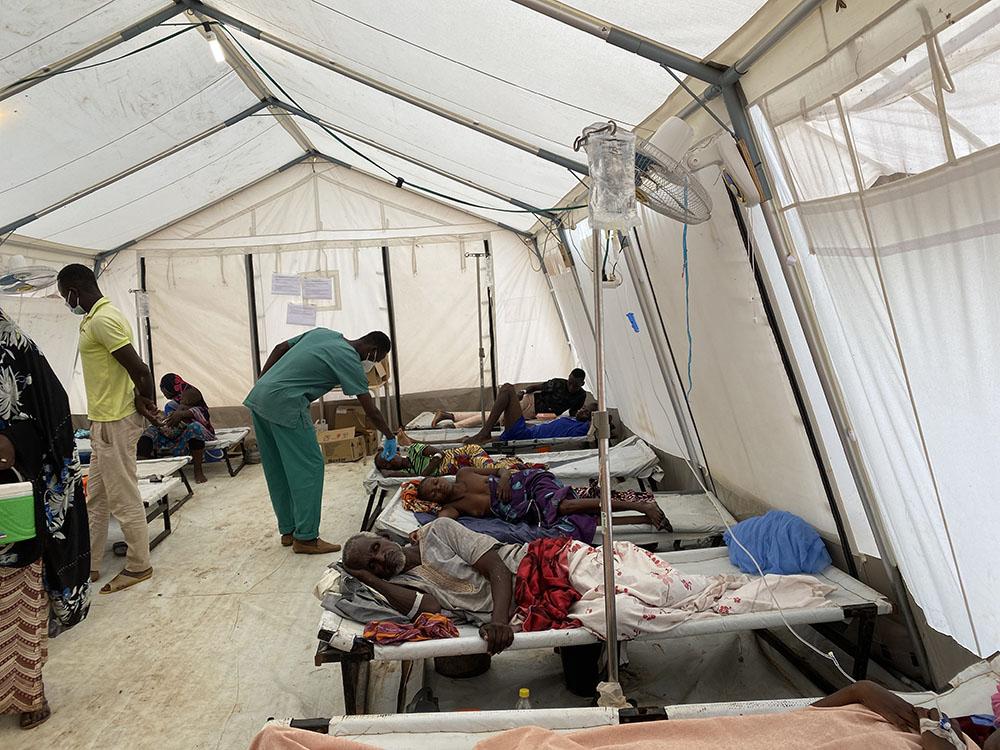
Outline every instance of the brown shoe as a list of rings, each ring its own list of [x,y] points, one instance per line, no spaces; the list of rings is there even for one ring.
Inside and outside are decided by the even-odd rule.
[[[288,547],[293,545],[294,538],[292,532],[287,534],[282,534],[280,539],[282,547]]]
[[[100,594],[108,594],[123,590],[151,578],[153,572],[153,568],[149,568],[144,571],[136,572],[124,570],[117,575],[100,589]]]
[[[329,543],[319,538],[311,540],[304,540],[294,539],[292,546],[293,552],[299,554],[327,554],[337,552],[341,550],[341,545]]]

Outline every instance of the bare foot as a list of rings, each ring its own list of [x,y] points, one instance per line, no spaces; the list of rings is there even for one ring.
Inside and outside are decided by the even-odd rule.
[[[454,421],[455,419],[454,414],[450,412],[446,412],[442,410],[437,410],[435,413],[431,423],[431,428],[436,427],[441,421],[445,420]]]
[[[474,444],[482,446],[488,445],[491,441],[492,437],[490,433],[480,432],[472,436],[466,438],[462,441],[464,445]]]
[[[658,530],[672,532],[673,528],[670,522],[658,505],[654,503],[643,504],[647,507],[638,508],[648,519],[651,525]]]
[[[208,481],[206,476],[203,471],[199,471],[194,473],[195,482],[198,484],[206,483]]]
[[[413,444],[413,441],[403,428],[401,428],[396,432],[397,444],[400,446],[408,446]]]

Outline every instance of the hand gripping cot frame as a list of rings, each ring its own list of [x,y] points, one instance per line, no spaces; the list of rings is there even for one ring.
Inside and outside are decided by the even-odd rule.
[[[396,692],[397,712],[405,707],[408,679],[417,661],[440,656],[455,656],[485,653],[486,645],[474,626],[459,626],[460,637],[385,646],[376,645],[361,638],[365,624],[352,621],[325,609],[320,619],[319,642],[314,661],[317,666],[328,663],[340,663],[346,713],[350,715],[366,713],[370,704],[372,683],[383,679],[375,670],[379,662],[401,662],[400,677]],[[866,675],[877,616],[889,614],[893,608],[883,595],[831,565],[816,577],[835,588],[827,598],[834,606],[786,609],[782,612],[774,611],[729,615],[685,622],[666,632],[634,639],[640,641],[653,641],[718,633],[752,631],[760,635],[786,624],[820,626],[827,623],[854,621],[858,623],[857,643],[851,651],[853,658],[852,677],[862,679]],[[709,548],[659,554],[661,558],[687,572],[708,575],[740,572],[729,563],[727,548]],[[551,630],[516,634],[509,650],[548,649],[598,643],[600,639],[582,628],[567,630]]]

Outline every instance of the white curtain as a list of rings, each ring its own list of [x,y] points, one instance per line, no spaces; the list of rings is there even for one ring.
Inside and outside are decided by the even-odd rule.
[[[763,99],[757,123],[771,153],[788,234],[805,271],[823,331],[901,571],[930,625],[983,657],[1000,648],[1000,617],[990,572],[1000,531],[1000,508],[994,500],[1000,477],[1000,395],[996,374],[1000,369],[1000,211],[995,196],[1000,170],[995,96],[980,95],[997,81],[1000,15],[988,4],[939,35],[940,53],[929,56],[924,46],[820,106],[780,122],[771,101]],[[779,104],[794,95],[795,83],[777,95]]]

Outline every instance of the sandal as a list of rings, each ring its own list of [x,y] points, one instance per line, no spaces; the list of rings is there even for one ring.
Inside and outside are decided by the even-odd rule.
[[[135,572],[124,570],[117,575],[100,589],[100,594],[108,594],[123,590],[151,578],[153,571],[152,567],[140,572]]]
[[[21,713],[19,722],[21,730],[27,730],[32,729],[42,724],[50,718],[51,714],[51,710],[47,700],[44,700],[42,708],[35,711]]]

